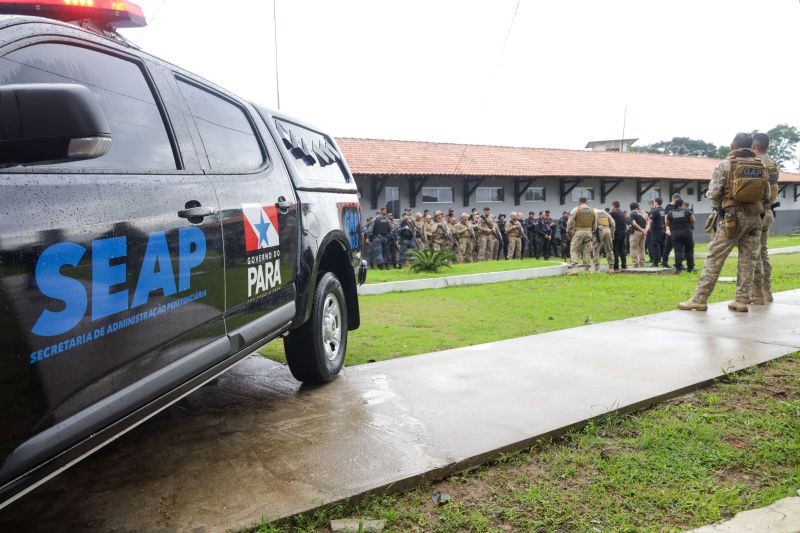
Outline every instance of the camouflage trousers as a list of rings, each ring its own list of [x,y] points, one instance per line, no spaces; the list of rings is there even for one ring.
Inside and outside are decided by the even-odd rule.
[[[490,259],[492,253],[493,247],[493,243],[495,240],[493,236],[489,234],[480,234],[479,239],[478,256],[479,260],[486,260]]]
[[[581,257],[583,258],[583,264],[587,271],[588,271],[591,259],[592,247],[592,234],[591,230],[577,230],[571,240],[570,255],[571,257],[570,268],[575,270]]]
[[[772,292],[772,285],[771,281],[772,267],[769,257],[768,246],[768,241],[769,233],[774,222],[774,215],[771,209],[767,209],[764,217],[762,220],[760,240],[760,251],[754,267],[754,274],[752,291],[754,296],[759,296],[763,293],[768,293]]]
[[[593,252],[594,258],[594,265],[599,268],[599,265],[601,250],[605,251],[607,261],[609,266],[613,264],[614,260],[613,243],[613,238],[610,229],[605,227],[603,227],[598,229],[598,237],[595,243]]]
[[[747,214],[743,208],[736,207],[737,230],[732,239],[726,236],[723,217],[719,217],[719,222],[710,244],[708,254],[692,300],[698,303],[705,304],[713,291],[725,261],[734,247],[738,246],[739,251],[736,290],[736,301],[746,303],[750,300],[752,291],[754,267],[759,255],[760,241],[762,230],[762,221],[760,215],[749,207]]]
[[[431,246],[431,250],[435,252],[445,251],[450,249],[449,244],[447,240],[434,237],[430,240]]]
[[[522,259],[522,241],[521,237],[517,237],[509,236],[508,253],[508,259]]]
[[[497,238],[493,237],[492,239],[491,256],[492,259],[498,259],[499,250],[500,246],[500,242]]]
[[[458,252],[457,259],[459,263],[465,263],[463,262],[471,263],[473,259],[473,241],[468,237],[464,237],[459,240],[458,247]]]
[[[645,256],[645,246],[646,234],[636,231],[630,235],[630,251],[634,268],[640,268],[645,266],[646,257]]]

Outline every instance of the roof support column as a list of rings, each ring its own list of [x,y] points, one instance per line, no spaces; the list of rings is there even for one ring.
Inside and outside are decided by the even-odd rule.
[[[380,194],[384,191],[385,185],[388,178],[387,176],[373,176],[370,182],[370,187],[371,191],[370,200],[371,209],[378,209],[378,203]]]
[[[640,179],[636,181],[636,200],[638,204],[642,201],[642,196],[656,185],[658,184],[660,180],[652,180]]]
[[[796,202],[800,196],[800,192],[798,192],[800,189],[800,184],[796,183],[794,183],[794,201]]]
[[[600,179],[600,203],[605,205],[606,201],[607,195],[614,191],[622,182],[622,179],[614,179],[610,180],[604,179]]]
[[[429,180],[429,177],[413,177],[409,179],[409,206],[414,209],[417,205],[416,200],[426,182]]]
[[[699,180],[697,182],[697,201],[702,201],[708,189],[710,182],[706,182]]]
[[[518,207],[521,203],[521,198],[527,191],[530,187],[538,178],[515,178],[514,183],[514,205]]]
[[[577,186],[583,182],[583,178],[560,178],[559,181],[559,187],[560,205],[565,205],[566,201],[566,196],[572,192]]]
[[[464,176],[463,181],[463,207],[468,207],[470,198],[475,192],[480,185],[486,178],[484,177],[473,178]]]

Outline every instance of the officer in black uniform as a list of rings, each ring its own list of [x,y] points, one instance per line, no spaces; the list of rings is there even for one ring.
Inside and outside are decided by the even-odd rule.
[[[692,228],[695,222],[695,217],[691,211],[685,205],[682,199],[678,198],[674,203],[674,207],[666,216],[666,231],[668,236],[670,236],[675,249],[675,265],[676,273],[680,273],[683,269],[683,261],[686,260],[687,264],[687,271],[692,273],[695,269],[694,254],[694,244]]]
[[[619,271],[621,265],[621,270],[627,270],[626,245],[627,230],[626,217],[622,210],[619,201],[613,201],[611,210],[609,214],[614,221],[615,225],[615,231],[613,237],[614,265],[614,270]]]
[[[397,231],[400,245],[400,264],[405,266],[407,251],[411,249],[417,249],[416,238],[417,229],[409,213],[404,213],[403,215]]]
[[[663,199],[659,197],[655,199],[653,209],[649,212],[649,216],[651,223],[649,235],[650,239],[650,254],[653,268],[660,266],[664,249],[664,240],[666,235],[665,230],[665,224],[663,204]]]
[[[388,269],[391,262],[391,254],[389,248],[389,239],[393,230],[390,223],[382,212],[378,212],[373,223],[372,235],[372,239],[376,247],[376,261],[379,269]],[[378,250],[380,254],[378,257]]]
[[[501,213],[498,217],[497,223],[501,236],[498,251],[498,257],[494,258],[497,260],[502,259],[507,259],[508,251],[509,240],[505,230],[506,220],[506,215]]]
[[[669,269],[669,258],[674,246],[673,240],[669,234],[666,234],[664,241],[664,248],[662,254],[662,266]],[[675,193],[672,197],[671,201],[664,209],[664,215],[665,217],[675,208],[677,199],[681,199],[681,195],[679,193]]]
[[[536,221],[534,212],[529,212],[528,217],[523,221],[523,225],[526,231],[528,239],[528,257],[531,258],[536,257],[538,260],[538,253],[536,233]]]

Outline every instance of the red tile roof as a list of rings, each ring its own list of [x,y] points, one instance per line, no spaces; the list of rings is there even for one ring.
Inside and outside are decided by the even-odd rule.
[[[498,176],[639,178],[673,180],[709,180],[718,160],[709,158],[630,153],[474,145],[426,142],[348,138],[336,138],[353,174],[400,175],[453,175]],[[781,182],[800,182],[800,174],[781,172]]]

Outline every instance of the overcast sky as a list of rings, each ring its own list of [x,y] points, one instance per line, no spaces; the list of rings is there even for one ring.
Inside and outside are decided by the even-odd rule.
[[[626,137],[639,137],[639,145],[682,135],[728,145],[736,131],[767,130],[782,122],[800,127],[798,39],[800,0],[673,0],[667,1],[617,0],[521,0],[515,17],[516,0],[276,0],[281,110],[341,136],[583,149],[587,141],[621,137],[627,103]],[[272,0],[139,0],[151,25],[147,29],[124,31],[147,51],[196,73],[248,99],[277,108]]]

